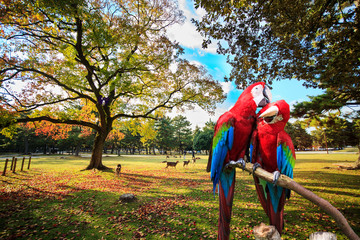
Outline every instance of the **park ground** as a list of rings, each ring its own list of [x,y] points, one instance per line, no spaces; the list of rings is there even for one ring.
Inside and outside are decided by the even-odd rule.
[[[114,171],[82,171],[89,162],[89,157],[59,156],[49,156],[33,157],[30,168],[23,171],[6,172],[6,176],[0,176],[0,239],[217,239],[218,198],[212,194],[212,184],[206,171],[207,156],[200,156],[196,163],[183,167],[183,158],[172,158],[168,161],[180,161],[176,168],[165,168],[165,155],[155,156],[116,156],[104,157],[103,161],[106,166],[115,168],[118,163],[122,164],[122,171],[119,177],[115,176]],[[342,212],[358,235],[360,234],[360,170],[337,170],[337,164],[349,164],[358,158],[357,154],[343,153],[345,154],[298,154],[293,179],[328,201]],[[282,239],[307,239],[312,232],[327,231],[336,233],[339,239],[346,239],[337,226],[334,220],[317,207],[296,193],[293,193],[285,208],[285,226]],[[237,170],[237,178],[231,226],[231,239],[253,239],[252,228],[262,222],[269,223],[257,198],[252,178],[248,173]],[[138,200],[131,203],[123,203],[117,200],[123,193],[134,193]],[[3,158],[0,162],[0,172],[4,166]]]

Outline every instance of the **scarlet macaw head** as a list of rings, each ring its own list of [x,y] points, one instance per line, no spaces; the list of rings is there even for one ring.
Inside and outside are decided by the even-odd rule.
[[[263,118],[264,119],[264,123],[270,124],[274,124],[280,122],[286,124],[290,117],[290,109],[288,104],[283,100],[280,100],[273,103],[271,103],[267,105],[259,112],[259,118]]]
[[[267,104],[271,102],[272,98],[272,95],[270,89],[263,82],[259,82],[253,84],[246,88],[240,96],[238,101],[244,103],[248,101],[253,101],[256,105],[256,107],[263,107]]]

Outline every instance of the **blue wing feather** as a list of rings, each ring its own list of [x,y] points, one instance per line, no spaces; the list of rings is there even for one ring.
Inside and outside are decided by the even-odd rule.
[[[257,129],[255,129],[252,134],[250,144],[249,146],[250,162],[254,164],[257,160],[255,155],[254,157],[254,151],[257,151],[258,145],[257,147],[258,143],[257,138],[258,138],[257,131]]]
[[[211,174],[211,179],[213,182],[213,189],[215,195],[216,184],[217,185],[218,184],[223,168],[224,161],[228,153],[232,148],[234,139],[234,127],[229,124],[225,123],[220,128],[215,135],[213,139],[212,157]]]
[[[228,144],[228,149],[231,150],[233,145],[234,139],[234,127],[231,126],[228,131],[228,138],[227,136]]]
[[[293,144],[288,144],[284,141],[280,141],[278,146],[277,149],[277,166],[281,174],[283,174],[291,178],[293,178],[293,170],[295,163],[295,157],[291,148]],[[276,213],[278,209],[278,207],[283,189],[282,187],[271,185],[273,184],[267,183],[269,191],[272,204],[274,208],[274,212]],[[286,190],[286,197],[289,198],[290,196],[291,191],[287,189]]]
[[[278,169],[280,170],[281,174],[283,174],[291,178],[293,178],[293,171],[295,164],[295,157],[292,142],[280,141],[278,146],[277,149],[277,159]],[[287,189],[286,190],[286,198],[290,198],[291,191]],[[287,137],[287,141],[291,141],[291,139]]]
[[[282,142],[278,145],[277,150],[277,161],[278,169],[280,170],[281,174],[283,174],[291,178],[293,178],[293,170],[295,163],[295,157],[294,157],[290,148],[286,143]]]
[[[249,150],[250,158],[250,162],[253,163],[254,163],[253,160],[253,151],[254,147],[252,143],[250,143]]]

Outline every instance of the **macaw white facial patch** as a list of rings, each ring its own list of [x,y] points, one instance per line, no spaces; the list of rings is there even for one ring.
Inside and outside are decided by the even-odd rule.
[[[251,91],[253,98],[253,99],[256,104],[256,106],[259,106],[259,104],[264,98],[263,91],[263,87],[260,85],[258,85],[254,87]]]

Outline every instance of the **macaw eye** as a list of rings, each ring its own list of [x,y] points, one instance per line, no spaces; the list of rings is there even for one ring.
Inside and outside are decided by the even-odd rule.
[[[264,117],[264,121],[266,121],[268,123],[272,122],[274,120],[275,116],[274,114],[274,116]]]

